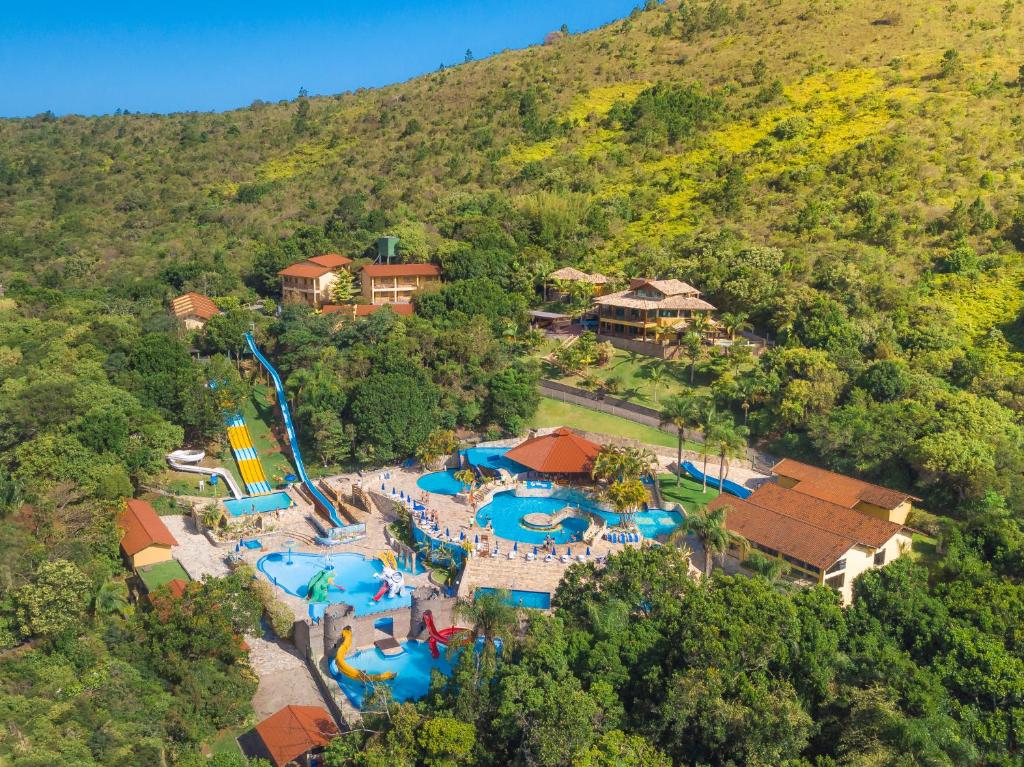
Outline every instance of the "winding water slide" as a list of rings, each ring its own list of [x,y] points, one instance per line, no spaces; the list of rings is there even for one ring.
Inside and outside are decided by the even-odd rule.
[[[355,668],[348,664],[345,659],[352,642],[352,636],[351,629],[347,627],[341,631],[341,640],[335,656],[335,662],[338,672],[347,677],[362,682],[386,681],[395,677],[395,672],[391,671],[381,673],[371,674]]]
[[[269,374],[274,384],[278,402],[286,429],[294,463],[300,479],[314,500],[315,504],[327,514],[332,524],[338,528],[345,524],[338,514],[335,507],[309,477],[305,469],[282,380],[273,365],[259,350],[251,333],[245,332],[245,338],[251,352]]]
[[[166,457],[169,466],[177,471],[200,474],[211,476],[216,475],[224,480],[235,499],[240,499],[246,497],[230,472],[223,468],[210,468],[196,465],[205,458],[205,452],[198,450],[179,450],[169,453]]]

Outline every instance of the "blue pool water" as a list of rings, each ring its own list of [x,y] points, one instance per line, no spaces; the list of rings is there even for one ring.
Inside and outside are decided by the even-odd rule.
[[[542,544],[549,534],[557,545],[577,541],[589,525],[584,519],[566,518],[555,531],[532,530],[523,526],[520,519],[527,514],[536,512],[552,514],[567,506],[582,508],[603,518],[613,525],[620,523],[620,515],[600,508],[592,499],[582,492],[573,488],[555,488],[553,497],[517,497],[512,490],[495,494],[491,502],[480,509],[476,515],[476,523],[483,527],[490,521],[494,532],[497,536],[530,544]],[[637,526],[646,538],[653,538],[671,532],[684,520],[680,513],[653,509],[637,513],[634,517]]]
[[[508,460],[505,455],[510,448],[489,448],[476,447],[465,449],[463,453],[471,466],[495,469],[504,469],[514,474],[529,470],[515,461]]]
[[[260,558],[257,568],[266,575],[271,582],[293,595],[305,598],[307,584],[316,573],[333,564],[334,582],[327,592],[328,603],[344,603],[352,605],[357,616],[411,605],[411,589],[406,589],[402,597],[389,598],[386,594],[377,604],[372,601],[380,586],[380,581],[373,577],[375,573],[382,573],[383,566],[378,560],[368,560],[360,554],[346,552],[331,554],[292,553],[290,566],[287,552],[275,552]]]
[[[292,500],[286,492],[281,491],[266,495],[249,497],[242,499],[230,499],[222,501],[232,516],[236,516],[273,511],[289,508]]]
[[[427,643],[412,640],[401,643],[405,653],[387,658],[374,647],[362,650],[346,658],[348,664],[367,673],[396,672],[394,679],[377,684],[388,684],[396,701],[400,702],[422,698],[428,692],[432,669],[436,669],[446,676],[451,675],[452,667],[443,648],[438,659],[432,657]],[[330,665],[331,671],[344,693],[356,707],[361,707],[365,698],[371,694],[371,686],[338,674],[333,658]]]
[[[433,472],[422,476],[417,481],[417,485],[420,489],[437,494],[448,495],[455,495],[468,489],[468,487],[455,478],[455,470]]]
[[[519,590],[511,590],[509,598],[505,600],[507,604],[514,606],[520,607],[540,609],[549,609],[551,606],[551,595],[546,592],[539,592]],[[488,593],[493,593],[495,589],[487,587],[477,587],[474,592],[474,597]]]

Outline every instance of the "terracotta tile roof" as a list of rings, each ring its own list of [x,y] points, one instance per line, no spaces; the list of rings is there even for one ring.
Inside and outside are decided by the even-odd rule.
[[[334,722],[326,710],[321,707],[288,705],[261,722],[254,728],[276,767],[283,767],[293,760],[315,748],[325,746],[340,732]]]
[[[333,269],[346,266],[352,263],[352,259],[346,257],[335,253],[329,253],[311,257],[307,260],[315,264]]]
[[[395,313],[401,316],[410,316],[414,313],[412,303],[386,303],[384,304],[325,304],[321,310],[323,314],[345,313],[355,317],[364,317],[369,315],[386,306],[390,307]]]
[[[198,293],[188,292],[171,300],[171,311],[176,317],[181,318],[195,316],[205,320],[209,319],[220,311],[211,299]]]
[[[594,457],[600,452],[601,446],[585,439],[565,427],[561,427],[549,434],[530,438],[506,453],[506,458],[536,471],[554,474],[576,474],[589,473]]]
[[[630,289],[595,298],[597,304],[626,308],[645,309],[682,309],[712,311],[715,307],[700,297],[700,292],[694,287],[677,279],[663,280],[656,280],[640,278],[635,278],[630,281]],[[636,291],[649,286],[662,294],[661,299],[638,295]]]
[[[174,546],[178,543],[150,504],[139,499],[127,499],[126,508],[119,518],[118,523],[124,534],[120,542],[121,548],[127,556],[133,556],[148,547],[154,545]]]
[[[282,276],[299,277],[311,279],[318,278],[332,271],[330,267],[323,266],[307,261],[293,264],[279,271],[278,275]]]
[[[572,267],[565,267],[555,271],[548,275],[548,279],[558,280],[586,282],[592,284],[606,284],[609,280],[605,275],[598,273],[588,273]]]
[[[772,469],[775,474],[797,480],[797,484],[792,489],[802,493],[850,508],[854,507],[861,501],[891,510],[908,500],[920,500],[915,497],[903,492],[883,487],[786,458],[778,462]]]
[[[761,485],[746,501],[722,494],[707,506],[713,510],[727,505],[733,509],[726,517],[727,527],[754,542],[817,566],[828,567],[856,544],[879,549],[904,528],[900,525],[876,518],[831,502],[781,487],[773,483]]]
[[[176,578],[168,582],[167,585],[172,597],[179,598],[183,597],[188,584],[184,579]]]
[[[363,267],[362,273],[371,277],[401,277],[408,276],[441,277],[441,268],[435,264],[417,263],[415,264],[368,264]]]

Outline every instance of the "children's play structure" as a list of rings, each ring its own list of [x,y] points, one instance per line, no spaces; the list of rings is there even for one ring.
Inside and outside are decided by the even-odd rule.
[[[401,597],[405,584],[404,574],[399,570],[395,555],[391,550],[378,553],[376,557],[383,565],[383,571],[374,576],[382,581],[380,588],[374,597],[374,602],[378,602],[386,595],[390,598]]]
[[[293,461],[301,481],[317,507],[326,514],[335,528],[345,525],[335,507],[308,476],[304,466],[282,379],[272,364],[259,350],[252,334],[247,332],[245,337],[249,350],[260,363],[272,379],[282,417],[286,430]]]
[[[346,627],[341,631],[341,641],[336,652],[334,662],[339,673],[349,678],[364,682],[386,681],[395,677],[395,673],[390,671],[378,674],[369,674],[351,666],[344,660],[352,644],[352,633],[350,628]]]
[[[177,471],[220,477],[224,480],[235,499],[245,498],[244,494],[231,473],[225,468],[210,468],[197,465],[205,458],[205,452],[200,450],[182,450],[172,451],[166,457],[168,463],[171,468]]]
[[[328,602],[327,591],[333,584],[333,573],[329,570],[325,568],[312,577],[306,587],[306,599],[311,602],[315,603]]]
[[[428,610],[423,612],[423,619],[429,635],[428,641],[431,654],[436,658],[440,656],[439,645],[447,646],[453,636],[461,632],[468,631],[468,629],[452,626],[442,630],[438,630],[434,621],[432,611]]]

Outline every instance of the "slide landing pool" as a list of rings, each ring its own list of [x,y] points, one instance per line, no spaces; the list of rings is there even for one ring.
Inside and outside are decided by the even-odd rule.
[[[380,581],[373,576],[383,571],[383,564],[376,560],[369,560],[357,553],[345,552],[326,555],[292,552],[290,566],[288,562],[289,556],[287,552],[273,552],[261,558],[256,567],[266,575],[270,581],[290,594],[302,598],[306,598],[306,587],[313,576],[328,566],[333,566],[334,581],[327,591],[327,604],[345,603],[353,606],[356,615],[363,615],[411,605],[411,589],[406,589],[403,596],[391,598],[385,595],[379,602],[373,602],[373,597],[380,587]]]
[[[377,684],[388,684],[395,701],[400,702],[422,698],[429,690],[431,671],[436,669],[447,677],[452,673],[452,666],[444,652],[437,658],[433,658],[426,642],[411,640],[401,643],[404,652],[395,656],[384,656],[376,647],[367,648],[347,657],[346,662],[352,667],[370,674],[394,672],[395,678]],[[330,665],[331,673],[353,705],[360,708],[373,691],[371,686],[341,675],[332,661]]]

